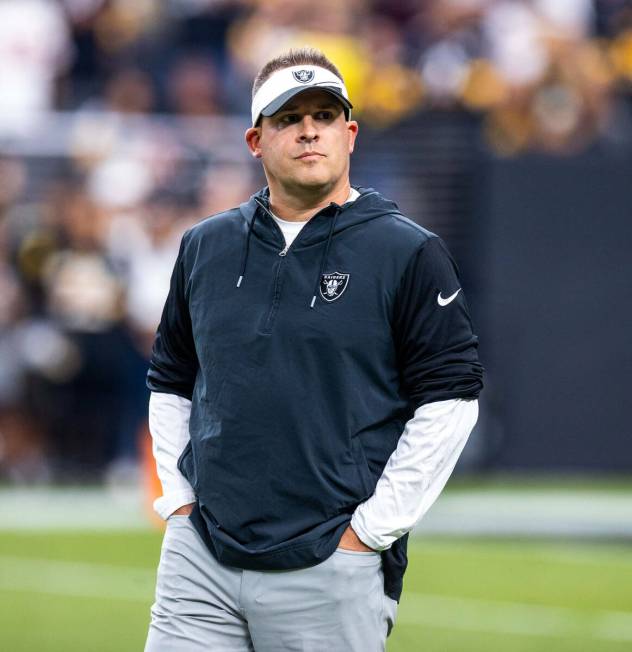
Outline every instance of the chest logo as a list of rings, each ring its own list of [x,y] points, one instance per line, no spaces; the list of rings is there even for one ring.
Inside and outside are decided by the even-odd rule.
[[[337,272],[322,274],[320,282],[320,292],[321,296],[325,301],[330,302],[340,298],[347,288],[349,282],[350,274]]]
[[[314,70],[302,69],[296,71],[292,71],[293,77],[300,83],[308,83],[312,81],[314,77]]]

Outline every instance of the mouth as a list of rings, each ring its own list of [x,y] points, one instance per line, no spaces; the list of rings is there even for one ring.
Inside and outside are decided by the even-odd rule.
[[[326,156],[325,155],[318,152],[310,151],[308,151],[294,158],[304,160],[313,160],[322,157]]]

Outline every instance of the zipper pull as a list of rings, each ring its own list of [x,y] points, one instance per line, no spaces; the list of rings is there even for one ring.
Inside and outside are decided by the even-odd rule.
[[[286,245],[283,250],[280,251],[278,255],[282,257],[286,256],[288,251],[289,247],[290,246]]]

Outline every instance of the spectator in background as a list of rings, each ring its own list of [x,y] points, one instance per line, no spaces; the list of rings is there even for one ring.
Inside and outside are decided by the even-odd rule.
[[[358,89],[364,108],[363,117],[375,127],[384,127],[401,119],[419,106],[422,100],[422,86],[420,78],[411,67],[406,64],[408,53],[400,29],[393,19],[383,15],[374,15],[368,18],[364,35],[369,57],[370,70],[361,89]]]
[[[499,152],[508,154],[528,148],[546,149],[562,153],[575,151],[591,142],[602,130],[602,119],[607,109],[604,100],[613,79],[607,60],[601,46],[588,40],[593,20],[593,3],[589,0],[576,0],[560,3],[548,3],[538,0],[528,4],[509,1],[493,3],[486,11],[482,21],[484,41],[490,62],[504,89],[498,101],[492,102],[487,120],[487,134],[490,142]]]
[[[129,66],[116,71],[106,84],[104,94],[104,109],[121,114],[148,114],[154,110],[156,103],[153,82],[149,74],[138,68]]]
[[[231,54],[238,64],[240,73],[248,78],[253,77],[261,60],[292,47],[299,47],[308,41],[339,62],[340,71],[345,77],[350,94],[356,97],[364,82],[368,71],[367,61],[369,54],[359,35],[366,15],[366,0],[343,3],[332,0],[323,0],[317,12],[313,11],[313,4],[308,0],[275,0],[271,2],[258,2],[251,14],[235,24],[230,37]],[[355,110],[361,111],[361,102],[357,100]]]
[[[142,208],[140,221],[142,233],[132,250],[128,248],[126,312],[129,324],[133,330],[143,354],[149,357],[151,346],[169,287],[170,273],[177,256],[180,239],[185,229],[192,224],[183,218],[183,207],[182,197],[172,192],[161,190],[155,192],[148,200]]]
[[[123,469],[128,479],[137,467],[136,437],[146,402],[142,381],[146,364],[130,337],[124,321],[123,281],[105,247],[111,216],[81,189],[76,179],[73,188],[68,185],[52,188],[53,193],[34,206],[15,204],[12,215],[2,223],[11,229],[7,239],[12,240],[22,287],[29,288],[31,299],[9,323],[0,339],[11,348],[13,364],[3,367],[21,382],[12,384],[18,391],[8,402],[0,400],[0,421],[8,415],[12,433],[18,433],[24,442],[39,441],[39,452],[46,451],[53,478],[98,481],[105,471],[119,473]],[[33,451],[28,449],[14,454],[11,469],[32,468]],[[23,217],[29,215],[28,228],[23,228]],[[29,410],[19,411],[26,400]]]
[[[224,112],[222,102],[218,76],[211,59],[196,55],[186,55],[179,58],[170,71],[167,82],[167,105],[170,112],[183,116],[193,117],[198,116],[211,116]]]
[[[416,41],[422,44],[418,67],[421,80],[423,105],[450,110],[466,109],[483,113],[486,137],[493,148],[504,156],[530,149],[567,153],[583,148],[602,134],[610,111],[608,98],[611,94],[615,74],[603,44],[589,40],[594,22],[594,3],[590,0],[573,0],[557,3],[511,0],[448,0],[442,4],[427,4],[411,22],[418,29]]]
[[[69,64],[72,57],[68,27],[61,6],[53,0],[3,0],[0,5],[0,135],[17,135],[26,133],[36,125],[45,112],[53,108],[55,100],[55,80]]]
[[[43,384],[58,381],[74,371],[77,361],[76,352],[45,315],[42,299],[42,274],[48,258],[53,252],[56,241],[43,215],[40,203],[23,204],[22,190],[28,183],[26,169],[18,160],[0,162],[0,275],[0,409],[0,474],[17,482],[37,482],[50,480],[52,447],[48,437],[51,414],[41,389]]]
[[[174,49],[197,53],[202,57],[212,59],[223,73],[228,73],[231,68],[230,56],[227,50],[227,34],[233,23],[246,11],[252,0],[168,0],[164,3],[168,14],[167,20],[175,22],[178,26],[173,43]]]
[[[0,477],[7,477],[14,482],[39,482],[48,480],[50,476],[42,434],[42,429],[27,404],[26,397],[28,374],[28,367],[23,344],[25,340],[21,320],[26,311],[26,301],[21,289],[17,276],[9,263],[9,251],[7,233],[7,222],[0,219],[0,439]]]
[[[162,20],[162,2],[158,0],[145,0],[141,2],[129,2],[125,0],[87,0],[87,4],[78,3],[71,0],[63,0],[68,6],[69,16],[75,24],[82,24],[83,31],[92,31],[93,46],[112,62],[126,61],[130,63],[137,61],[143,45],[149,41],[151,35],[160,29]]]
[[[199,215],[211,215],[238,206],[243,200],[243,196],[250,196],[256,189],[256,180],[254,171],[251,166],[227,163],[210,166],[201,178],[199,199],[200,207]]]
[[[470,62],[479,55],[482,47],[478,25],[486,0],[475,0],[465,3],[454,0],[448,0],[443,3],[427,3],[411,23],[416,26],[417,60],[418,71],[423,88],[423,98],[426,105],[435,108],[453,109],[458,102],[463,84],[466,78]]]
[[[421,99],[421,85],[417,76],[407,64],[407,54],[399,27],[394,20],[384,15],[373,15],[366,0],[341,3],[336,0],[324,0],[319,5],[319,12],[314,12],[310,0],[301,0],[288,3],[283,0],[258,3],[251,14],[235,25],[230,37],[231,51],[241,73],[249,78],[255,73],[258,61],[292,47],[299,47],[309,42],[337,61],[350,93],[355,98],[354,111],[363,118],[379,126],[391,123],[417,107]]]
[[[97,480],[112,455],[118,456],[118,451],[113,451],[112,440],[117,438],[121,411],[120,337],[118,326],[122,317],[123,287],[103,251],[102,242],[106,217],[82,190],[72,190],[67,193],[61,217],[65,246],[50,259],[46,277],[48,311],[56,325],[78,351],[79,361],[70,374],[49,384],[47,388],[53,414],[50,423],[57,476]],[[110,419],[103,419],[103,413],[110,415]]]

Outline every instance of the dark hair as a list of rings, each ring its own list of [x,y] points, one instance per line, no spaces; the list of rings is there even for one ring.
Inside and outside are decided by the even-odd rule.
[[[259,71],[254,80],[252,91],[253,98],[259,89],[272,74],[282,69],[299,65],[309,65],[318,66],[327,69],[338,77],[344,83],[343,77],[334,63],[329,60],[321,51],[314,48],[305,47],[298,49],[292,49],[268,61]]]

